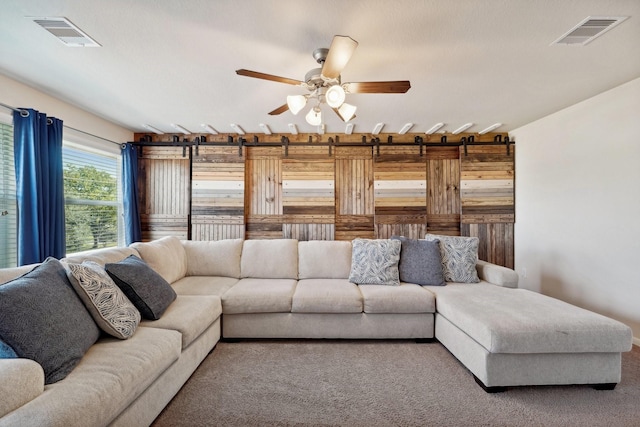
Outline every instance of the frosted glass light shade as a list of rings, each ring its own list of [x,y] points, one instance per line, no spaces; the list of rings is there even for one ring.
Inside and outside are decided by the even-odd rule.
[[[343,103],[338,109],[339,114],[345,122],[347,122],[353,118],[355,114],[357,107],[346,103]]]
[[[326,101],[329,106],[333,108],[338,108],[344,103],[346,95],[344,89],[339,85],[333,85],[326,91],[325,96]]]
[[[312,108],[306,116],[306,118],[305,116],[307,122],[311,125],[315,126],[319,126],[322,122],[322,117],[320,109],[317,107]]]
[[[294,95],[290,96],[287,96],[287,104],[290,111],[295,115],[299,112],[305,107],[307,100],[305,96],[301,95]]]

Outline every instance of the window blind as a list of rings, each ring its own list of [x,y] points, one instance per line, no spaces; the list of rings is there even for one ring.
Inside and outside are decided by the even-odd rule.
[[[13,146],[13,126],[8,124],[0,123],[0,268],[15,267],[17,264],[17,216],[16,187]]]

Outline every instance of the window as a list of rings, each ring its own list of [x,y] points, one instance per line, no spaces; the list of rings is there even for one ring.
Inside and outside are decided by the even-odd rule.
[[[63,148],[63,170],[65,194],[66,250],[67,254],[94,249],[123,245],[122,207],[120,185],[120,163],[118,155],[88,149],[80,145],[64,141]]]
[[[0,122],[0,268],[13,267],[17,265],[17,213],[16,190],[13,144],[13,126]]]

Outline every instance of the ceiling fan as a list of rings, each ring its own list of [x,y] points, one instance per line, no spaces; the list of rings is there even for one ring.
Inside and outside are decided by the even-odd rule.
[[[340,74],[346,66],[359,43],[348,36],[335,35],[329,48],[320,48],[313,50],[313,57],[322,67],[315,68],[306,73],[304,81],[243,69],[235,70],[238,75],[273,81],[306,88],[311,93],[304,95],[291,95],[286,97],[288,102],[268,113],[272,115],[278,115],[289,110],[295,115],[301,111],[310,99],[316,102],[305,117],[307,122],[312,125],[322,125],[321,103],[326,103],[345,123],[355,117],[356,107],[345,102],[346,94],[353,93],[406,93],[411,86],[409,80],[395,81],[363,82],[352,82],[342,83]]]

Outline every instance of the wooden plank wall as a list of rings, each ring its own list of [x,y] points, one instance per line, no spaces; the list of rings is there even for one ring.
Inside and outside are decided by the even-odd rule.
[[[145,241],[152,240],[171,235],[177,236],[183,239],[188,239],[189,219],[189,207],[190,166],[189,151],[188,149],[184,158],[182,148],[176,147],[143,147],[142,154],[139,158],[139,178],[138,187],[140,191],[140,205],[142,236]]]
[[[245,157],[238,155],[238,149],[234,147],[200,146],[197,154],[193,153],[192,172],[192,183],[191,240],[215,240],[237,238],[244,238],[245,234],[244,208],[245,170]]]
[[[418,156],[417,147],[381,147],[378,156],[377,150],[374,159],[374,196],[375,214],[374,218],[376,238],[389,238],[393,235],[399,235],[415,239],[424,237],[427,231],[427,177],[426,158]]]
[[[460,146],[460,161],[461,169],[460,176],[462,213],[461,218],[461,235],[480,237],[479,257],[484,260],[512,268],[514,264],[514,250],[513,246],[514,234],[515,210],[514,201],[515,147],[511,147],[508,155],[505,146],[469,146],[467,156]]]
[[[169,235],[196,240],[215,240],[227,238],[295,238],[299,240],[351,240],[355,238],[387,238],[394,234],[422,239],[426,233],[480,237],[479,258],[513,268],[514,192],[514,145],[507,156],[506,146],[467,146],[467,156],[461,146],[427,146],[420,157],[418,146],[396,146],[381,144],[379,148],[368,146],[333,147],[330,155],[327,146],[289,146],[285,153],[285,147],[244,147],[240,156],[236,146],[200,146],[198,156],[194,152],[195,148],[187,149],[185,158],[182,147],[143,147],[140,163],[141,208],[144,240],[150,240]]]

